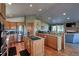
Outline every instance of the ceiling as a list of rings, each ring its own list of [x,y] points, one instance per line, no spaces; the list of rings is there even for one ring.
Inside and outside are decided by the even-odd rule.
[[[59,24],[67,22],[78,22],[79,20],[79,4],[77,3],[32,3],[32,6],[30,7],[31,2],[30,4],[28,3],[14,3],[10,5],[8,4],[6,4],[6,15],[8,18],[11,17],[15,17],[30,16],[37,16],[43,19],[40,19],[50,24]],[[40,9],[43,9],[41,11],[37,11]],[[63,15],[64,14],[66,15]]]

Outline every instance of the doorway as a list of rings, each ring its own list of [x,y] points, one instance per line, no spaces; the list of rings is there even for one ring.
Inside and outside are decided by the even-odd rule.
[[[17,37],[16,42],[20,42],[23,41],[24,29],[24,27],[23,23],[17,23],[16,27]]]

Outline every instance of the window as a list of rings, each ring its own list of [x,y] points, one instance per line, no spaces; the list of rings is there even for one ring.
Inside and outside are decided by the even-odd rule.
[[[53,26],[52,27],[52,32],[58,32],[56,33],[64,32],[64,25],[55,25]]]
[[[56,32],[56,26],[52,26],[52,31],[55,32]]]
[[[57,33],[65,32],[64,31],[64,26],[62,25],[57,25]]]

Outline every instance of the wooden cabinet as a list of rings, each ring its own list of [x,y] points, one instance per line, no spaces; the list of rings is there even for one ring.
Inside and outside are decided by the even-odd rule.
[[[5,21],[5,17],[6,19],[5,14],[5,4],[4,3],[0,3],[0,23],[3,24],[4,27],[5,25],[4,26]],[[0,30],[1,30],[1,29],[0,28]]]
[[[26,49],[27,49],[30,54],[31,52],[31,41],[28,37],[24,37],[24,44]]]
[[[41,37],[45,38],[45,45],[55,49],[57,50],[57,37],[56,36],[52,36],[48,34],[37,33],[36,35]]]
[[[34,23],[33,22],[29,22],[28,24],[27,22],[27,30],[29,33],[29,35],[34,35]]]
[[[4,3],[0,3],[0,12],[4,14],[5,12],[4,13],[5,9],[5,4]]]
[[[5,29],[10,29],[10,25],[9,22],[5,21],[4,25],[5,23]]]
[[[16,41],[15,35],[11,35],[9,39],[9,43],[10,45],[17,42]]]
[[[47,45],[47,41],[48,41],[49,34],[47,34],[37,33],[36,35],[41,37],[44,38],[45,38],[45,45]]]
[[[27,38],[24,39],[24,43],[25,47],[32,56],[43,56],[44,54],[44,38],[40,38],[39,40],[33,40],[27,37]]]
[[[39,39],[41,40],[37,40],[30,42],[32,43],[31,48],[32,46],[31,53],[32,51],[31,55],[36,56],[43,56],[44,54],[44,39]]]
[[[57,37],[53,36],[49,36],[48,38],[47,45],[51,47],[52,48],[56,49],[57,51]]]
[[[5,24],[5,28],[8,29],[16,29],[16,23],[14,22],[10,22],[6,21]]]
[[[5,8],[5,4],[4,3],[0,3],[0,21],[4,21],[5,19],[5,13],[6,9]]]
[[[10,25],[11,30],[12,29],[16,29],[16,23],[15,22],[11,22]]]
[[[23,25],[23,22],[12,22],[6,21],[5,24],[6,29],[16,29],[16,27],[20,27],[18,26]]]
[[[65,49],[65,41],[63,40],[65,40],[64,37],[64,35],[66,34],[62,33],[62,42],[61,40],[62,45],[62,49]]]

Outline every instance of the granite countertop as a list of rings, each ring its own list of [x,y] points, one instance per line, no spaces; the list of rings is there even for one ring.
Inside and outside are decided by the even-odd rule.
[[[28,38],[31,38],[33,40],[37,40],[41,39],[41,38],[34,36]]]
[[[69,33],[79,33],[79,32],[66,32]]]
[[[39,34],[43,34],[51,36],[53,36],[57,37],[57,35],[46,33],[37,33]]]

